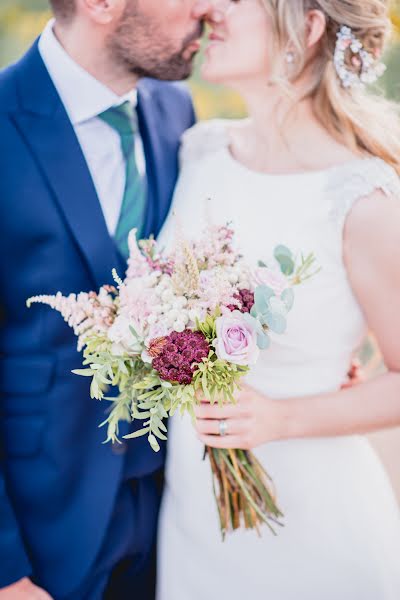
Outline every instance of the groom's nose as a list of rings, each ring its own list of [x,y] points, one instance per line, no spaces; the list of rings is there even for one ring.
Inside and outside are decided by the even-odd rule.
[[[221,22],[223,18],[223,13],[220,9],[218,0],[197,0],[194,5],[193,10],[193,17],[200,20],[211,21],[215,23]]]

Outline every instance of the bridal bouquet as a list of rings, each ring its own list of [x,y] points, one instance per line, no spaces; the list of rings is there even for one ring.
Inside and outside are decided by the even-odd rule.
[[[122,282],[114,270],[115,286],[104,285],[99,292],[33,297],[26,304],[43,303],[60,312],[78,338],[78,350],[84,349],[84,368],[73,372],[91,378],[91,397],[110,401],[110,409],[104,424],[108,429],[107,441],[119,443],[119,422],[141,420],[142,427],[124,438],[146,437],[154,451],[160,451],[159,440],[166,440],[166,419],[177,411],[190,414],[194,420],[194,408],[203,398],[213,403],[234,403],[242,378],[257,361],[261,351],[266,351],[271,342],[270,333],[281,334],[285,332],[287,316],[294,303],[294,287],[313,275],[314,256],[295,258],[287,247],[279,246],[275,249],[272,266],[261,262],[253,270],[243,259],[233,245],[234,231],[228,226],[210,226],[199,241],[189,241],[178,231],[174,249],[168,254],[161,251],[153,239],[143,240],[137,244],[134,229],[129,236],[130,255],[126,277]],[[264,522],[274,531],[273,526],[282,515],[277,505],[271,480],[251,451],[206,448],[213,475],[214,490],[219,511],[222,534],[240,527],[257,528]],[[117,397],[104,397],[108,386],[116,386],[119,392]]]

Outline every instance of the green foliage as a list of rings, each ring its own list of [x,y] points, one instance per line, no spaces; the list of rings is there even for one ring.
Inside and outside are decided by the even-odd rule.
[[[183,415],[187,413],[195,420],[194,406],[200,402],[201,395],[213,403],[217,401],[220,403],[235,402],[235,394],[242,376],[248,372],[248,368],[219,360],[214,350],[210,350],[208,357],[199,364],[191,385],[183,385],[162,380],[150,364],[144,363],[140,357],[115,356],[111,352],[111,345],[108,339],[97,336],[87,340],[87,345],[85,349],[83,366],[88,368],[74,370],[74,374],[92,378],[90,389],[91,397],[98,400],[107,400],[111,403],[107,417],[100,426],[107,426],[107,437],[105,442],[119,443],[119,424],[123,421],[130,423],[134,421],[142,421],[142,427],[136,431],[124,436],[126,440],[146,436],[154,451],[160,451],[159,440],[166,441],[167,428],[164,421],[178,411]],[[215,317],[207,316],[204,322],[198,322],[198,328],[211,343],[216,336],[215,325]],[[110,386],[118,389],[118,395],[110,397],[105,395]]]
[[[216,319],[221,315],[220,311],[217,311],[214,316],[207,315],[204,322],[196,321],[197,331],[201,331],[209,343],[211,344],[216,337]]]
[[[295,266],[294,258],[292,253],[286,246],[280,245],[274,249],[274,255],[280,266],[281,270],[284,275],[289,276],[293,273]]]
[[[263,285],[256,288],[255,293],[255,303],[251,311],[251,315],[260,323],[263,328],[265,337],[267,337],[267,333],[269,330],[278,334],[284,333],[287,324],[286,317],[287,310],[285,304],[277,298],[273,290],[267,286]],[[267,347],[265,341],[262,347]]]
[[[199,364],[197,370],[194,374],[193,385],[196,392],[200,392],[208,400],[212,403],[218,402],[221,405],[225,403],[235,403],[235,391],[240,388],[239,381],[249,371],[248,367],[226,362],[219,359],[213,350],[211,350],[208,357]]]
[[[305,256],[301,253],[300,261],[295,261],[299,263],[294,272],[292,279],[292,285],[299,285],[303,283],[316,275],[321,271],[321,267],[316,267],[316,259],[315,254],[311,253]]]

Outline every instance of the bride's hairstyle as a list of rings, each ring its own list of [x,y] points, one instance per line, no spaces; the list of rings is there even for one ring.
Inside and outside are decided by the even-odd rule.
[[[388,12],[389,0],[295,0],[263,0],[272,24],[274,35],[273,55],[280,57],[271,81],[286,86],[298,79],[307,67],[310,73],[303,96],[312,98],[315,114],[333,136],[355,152],[377,156],[393,166],[400,175],[400,124],[398,108],[396,104],[366,90],[361,86],[345,87],[336,70],[334,59],[338,33],[344,25],[349,27],[368,53],[375,57],[382,55],[391,28]],[[306,16],[309,10],[321,10],[326,17],[326,29],[315,57],[311,64],[307,64],[306,31]],[[345,66],[348,72],[359,73],[360,65],[352,59],[350,51],[345,60]]]

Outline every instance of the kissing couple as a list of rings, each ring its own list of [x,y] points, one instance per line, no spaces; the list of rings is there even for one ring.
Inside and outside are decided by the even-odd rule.
[[[390,29],[387,0],[50,0],[55,16],[23,59],[0,73],[0,221],[2,225],[0,287],[0,600],[152,600],[207,600],[252,598],[278,600],[397,600],[400,596],[400,511],[384,469],[362,433],[400,425],[400,345],[398,244],[400,237],[400,128],[397,107],[366,89],[383,71],[381,58]],[[298,292],[288,330],[250,372],[234,406],[221,407],[203,402],[197,409],[195,427],[174,416],[167,448],[156,455],[143,438],[118,445],[103,445],[105,404],[89,400],[87,380],[70,374],[79,362],[74,335],[56,314],[43,307],[28,312],[25,299],[36,294],[96,289],[111,281],[111,270],[126,271],[128,233],[136,227],[139,237],[157,236],[165,246],[171,241],[175,213],[190,238],[202,231],[205,199],[209,215],[217,223],[233,222],[243,254],[250,263],[270,254],[277,243],[315,252],[322,271]],[[204,444],[212,447],[253,449],[275,481],[286,523],[276,536],[240,531],[221,542],[209,468],[202,460]],[[192,102],[180,80],[190,77],[205,25],[209,33],[201,74],[208,83],[226,85],[244,97],[249,117],[243,120],[215,120],[196,124]],[[373,379],[342,389],[352,357],[368,331],[374,334],[387,370]],[[160,471],[167,462],[160,513]],[[156,593],[153,570],[156,538],[158,560]]]

